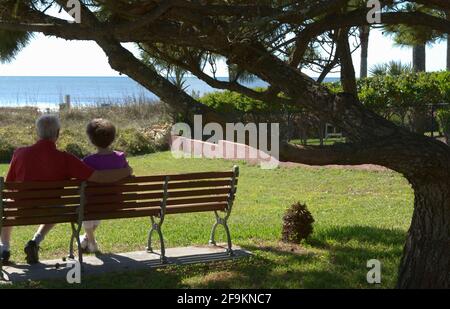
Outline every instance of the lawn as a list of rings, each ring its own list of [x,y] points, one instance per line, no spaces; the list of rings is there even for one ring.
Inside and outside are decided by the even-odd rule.
[[[366,262],[370,259],[379,259],[382,264],[382,283],[375,287],[388,288],[394,287],[404,240],[412,215],[413,193],[407,181],[397,173],[323,168],[281,168],[274,170],[264,170],[240,162],[241,174],[235,206],[229,222],[234,243],[253,252],[254,256],[236,261],[190,266],[170,266],[163,269],[109,274],[94,277],[84,278],[81,287],[194,288],[200,287],[213,288],[373,288],[366,281]],[[123,252],[145,249],[149,220],[143,218],[103,222],[98,233],[99,242],[103,252]],[[201,159],[173,159],[168,152],[129,158],[137,175],[231,169],[233,163],[229,161]],[[211,225],[214,219],[212,214],[187,214],[167,217],[163,227],[167,245],[171,247],[207,243]],[[283,213],[288,206],[298,200],[307,204],[316,221],[312,237],[300,246],[284,245],[280,240]],[[69,225],[60,225],[55,228],[42,245],[41,259],[66,256],[70,229]],[[13,238],[13,259],[20,262],[24,259],[23,246],[35,231],[35,227],[16,228]],[[65,287],[69,285],[62,281],[23,282],[16,287]],[[9,166],[0,164],[0,173],[4,174]]]

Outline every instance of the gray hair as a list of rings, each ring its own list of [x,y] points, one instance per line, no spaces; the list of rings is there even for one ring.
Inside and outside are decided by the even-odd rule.
[[[60,127],[60,122],[58,116],[51,114],[45,114],[43,115],[37,119],[36,124],[37,134],[40,139],[54,139],[58,138],[59,131],[61,126]]]

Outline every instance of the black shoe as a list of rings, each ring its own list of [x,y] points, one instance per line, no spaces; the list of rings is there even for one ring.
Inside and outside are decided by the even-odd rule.
[[[5,265],[9,264],[11,254],[10,251],[3,251],[1,257],[3,265]]]
[[[27,243],[27,244],[24,249],[24,251],[26,255],[26,260],[28,264],[35,264],[39,262],[39,254],[38,256],[39,247],[35,241],[31,240]]]

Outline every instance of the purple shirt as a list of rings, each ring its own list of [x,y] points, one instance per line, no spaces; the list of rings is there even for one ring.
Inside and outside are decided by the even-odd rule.
[[[84,163],[96,170],[106,170],[119,169],[128,167],[128,163],[125,154],[122,152],[115,151],[110,154],[96,154],[90,155],[83,159]]]

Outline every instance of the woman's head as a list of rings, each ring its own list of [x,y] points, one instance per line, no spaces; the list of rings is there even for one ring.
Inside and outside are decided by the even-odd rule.
[[[116,135],[116,129],[114,125],[109,121],[105,119],[98,118],[93,120],[88,124],[86,132],[89,138],[93,145],[100,148],[107,148],[114,142]]]

